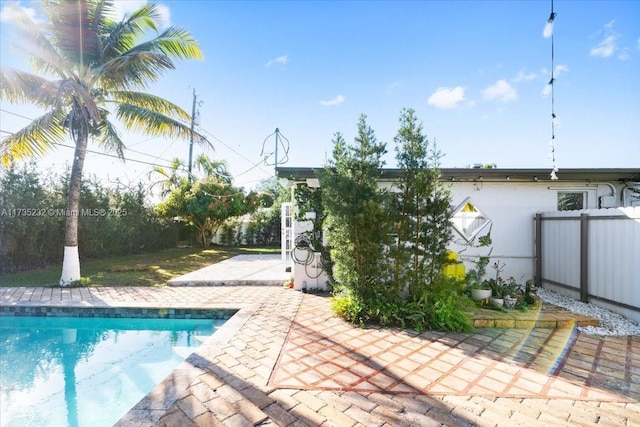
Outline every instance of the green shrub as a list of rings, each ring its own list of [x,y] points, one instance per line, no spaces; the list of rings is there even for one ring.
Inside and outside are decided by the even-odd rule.
[[[365,315],[365,305],[362,300],[351,294],[344,294],[337,296],[333,296],[331,300],[331,308],[335,313],[347,321],[351,323],[363,325],[366,323],[367,319]]]

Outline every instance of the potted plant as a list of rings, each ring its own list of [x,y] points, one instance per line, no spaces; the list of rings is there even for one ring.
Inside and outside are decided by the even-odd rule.
[[[469,270],[466,274],[465,278],[469,288],[469,292],[472,300],[477,301],[488,301],[491,295],[491,289],[486,280],[483,280],[487,265],[489,261],[489,257],[481,257],[475,261],[475,268]]]
[[[498,277],[497,279],[490,279],[486,281],[491,289],[491,296],[490,301],[493,306],[498,307],[503,306],[504,302],[503,298],[505,290],[504,283],[502,279]]]
[[[505,283],[505,290],[503,300],[504,298],[504,306],[507,308],[512,309],[516,307],[520,298],[522,294],[519,284],[512,277]]]
[[[487,300],[491,297],[492,293],[491,287],[484,281],[480,283],[475,283],[471,285],[471,296],[472,300],[477,301]]]

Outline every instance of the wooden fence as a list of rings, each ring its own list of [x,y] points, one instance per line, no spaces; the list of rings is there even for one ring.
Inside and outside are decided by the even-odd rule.
[[[609,309],[640,322],[640,207],[625,208],[571,211],[561,211],[538,213],[535,218],[536,248],[536,285]]]

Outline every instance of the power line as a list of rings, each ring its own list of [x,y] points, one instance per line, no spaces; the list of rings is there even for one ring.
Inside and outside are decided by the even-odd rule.
[[[241,153],[225,143],[221,140],[209,132],[205,129],[201,127],[200,129],[215,140],[220,143],[239,156],[248,162],[252,165],[256,165],[253,161],[249,159]],[[261,168],[260,168],[265,174],[269,174],[268,172]],[[262,160],[257,164],[258,166],[262,161]]]
[[[140,160],[127,158],[128,159],[123,159],[119,156],[107,153],[95,151],[87,149],[86,152],[88,153],[100,155],[121,160],[126,160],[127,162],[131,162],[149,165],[159,167],[171,167],[170,163],[165,165],[161,164],[153,163]],[[67,148],[75,149],[75,147],[73,146],[60,143],[53,143],[55,145]]]
[[[162,154],[169,148],[173,143],[160,155],[155,155],[143,152],[126,147],[125,146],[125,150],[128,151],[153,158],[157,160],[161,159]],[[120,157],[106,153],[102,152],[95,151],[87,149],[87,153],[117,158],[122,160]],[[34,119],[0,108],[0,111],[22,118],[33,121]],[[165,166],[163,165],[150,163],[139,160],[131,159],[125,159],[128,161],[152,165],[153,166]],[[141,141],[132,145],[135,145],[152,140],[159,137],[154,135],[154,137]],[[52,144],[68,148],[75,148],[75,147],[67,145],[60,143],[54,143]],[[10,134],[10,135],[16,133],[11,131],[0,130],[0,132]]]
[[[261,167],[261,165],[265,159],[262,159],[257,162],[251,160],[199,125],[199,129],[218,142],[249,163],[251,167],[235,176],[241,176],[258,167],[265,174],[269,175],[270,174]],[[127,158],[126,160],[131,162],[144,164],[156,167],[171,167],[171,165],[166,165],[155,163],[146,162],[141,160],[131,159]],[[138,154],[150,157],[156,159],[160,159],[163,154],[157,155],[146,153],[140,151],[125,147],[125,150]],[[87,149],[87,153],[106,156],[108,157],[121,159],[117,156],[102,152]],[[0,108],[1,111],[33,122],[32,118]],[[69,148],[75,148],[75,147],[57,143],[53,144]],[[135,144],[134,145],[157,138],[157,136],[153,137]],[[11,132],[2,130],[3,133],[12,134],[15,132]],[[169,147],[163,151],[163,153],[167,151]],[[287,149],[285,153],[289,153]]]
[[[4,109],[0,108],[0,111],[4,112],[8,114],[14,115],[14,116],[18,117],[31,121],[33,121],[34,120],[30,118]]]

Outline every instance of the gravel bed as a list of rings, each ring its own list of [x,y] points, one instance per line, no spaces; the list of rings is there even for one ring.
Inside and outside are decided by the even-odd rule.
[[[612,336],[640,335],[640,324],[623,316],[592,304],[587,304],[566,296],[564,296],[550,290],[538,288],[537,294],[543,302],[555,305],[566,309],[574,313],[585,315],[599,320],[601,326],[597,327],[589,326],[577,328],[582,332],[589,335]]]

